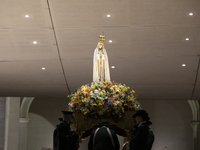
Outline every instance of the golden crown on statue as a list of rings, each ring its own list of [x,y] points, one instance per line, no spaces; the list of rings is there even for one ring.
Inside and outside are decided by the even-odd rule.
[[[99,36],[99,41],[100,41],[104,42],[105,38],[105,37],[102,32],[102,35]]]

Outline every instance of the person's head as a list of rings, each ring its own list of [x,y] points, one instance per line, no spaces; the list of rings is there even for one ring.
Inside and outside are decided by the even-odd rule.
[[[132,117],[136,120],[137,124],[138,124],[145,121],[149,121],[150,117],[149,117],[147,112],[144,110],[140,110],[136,111],[136,112]]]
[[[63,121],[66,121],[67,123],[71,123],[72,117],[73,119],[73,113],[75,112],[71,111],[61,111],[63,114]]]
[[[58,119],[61,123],[63,120],[63,118],[58,118]]]
[[[104,119],[101,119],[99,123],[99,124],[100,127],[104,126],[108,127],[109,125],[108,121]]]

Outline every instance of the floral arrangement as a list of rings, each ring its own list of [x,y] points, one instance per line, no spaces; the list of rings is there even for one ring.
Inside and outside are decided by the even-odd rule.
[[[68,96],[71,100],[69,104],[68,105],[77,111],[83,113],[85,117],[104,118],[112,118],[115,120],[117,120],[124,117],[125,114],[124,111],[130,111],[134,110],[141,109],[140,104],[138,101],[136,101],[135,91],[130,89],[130,87],[128,87],[124,84],[119,84],[113,81],[114,82],[93,82],[90,84],[83,85],[79,88],[77,89],[75,93],[73,93]]]

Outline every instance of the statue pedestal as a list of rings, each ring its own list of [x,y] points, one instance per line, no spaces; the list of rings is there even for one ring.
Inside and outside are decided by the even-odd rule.
[[[124,118],[118,120],[117,122],[112,119],[113,118],[102,118],[107,120],[110,126],[109,128],[115,130],[115,132],[119,135],[126,137],[128,136],[127,133],[128,132],[132,129],[135,124],[135,122],[132,116],[135,112],[136,111],[125,111],[125,114]],[[101,118],[96,118],[98,119],[92,118],[85,118],[83,114],[78,112],[75,112],[76,122],[76,130],[82,138],[84,138],[88,136],[90,136],[91,132],[95,129],[98,128],[99,123],[101,119]]]

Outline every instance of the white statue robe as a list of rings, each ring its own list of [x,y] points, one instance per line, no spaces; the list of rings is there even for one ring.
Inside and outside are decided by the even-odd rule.
[[[94,52],[93,63],[93,81],[96,82],[100,82],[100,51],[98,47],[98,46],[100,42],[97,45],[97,46]],[[105,48],[103,47],[102,53],[102,57],[103,77],[105,82],[110,82],[110,77],[109,66],[107,53]]]

